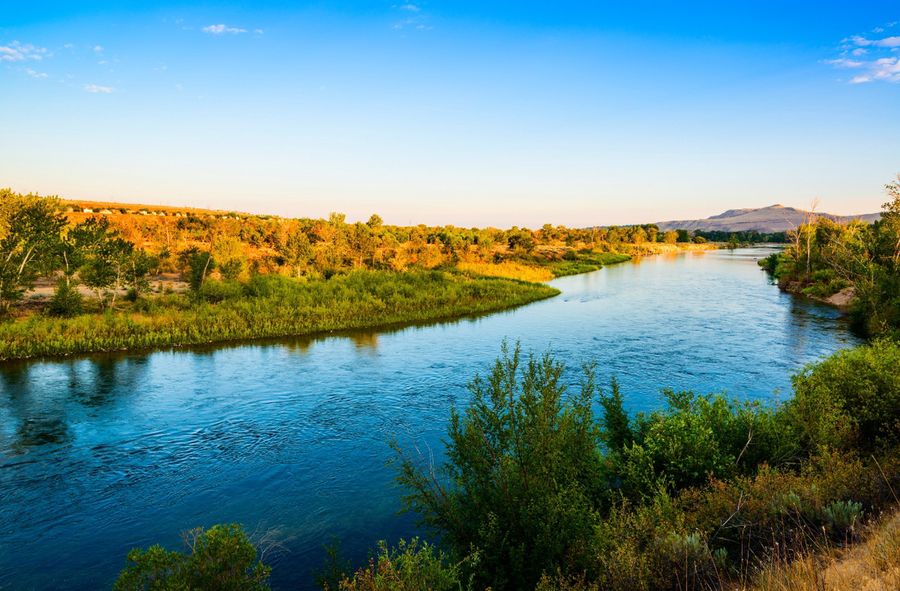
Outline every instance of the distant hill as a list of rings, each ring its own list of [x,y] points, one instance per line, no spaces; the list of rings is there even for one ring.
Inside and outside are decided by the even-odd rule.
[[[774,205],[763,208],[755,208],[733,209],[705,219],[665,221],[657,224],[662,231],[674,229],[735,232],[742,231],[755,231],[763,233],[783,232],[795,228],[806,220],[807,212],[796,208],[779,205]],[[815,213],[818,217],[830,219],[837,222],[847,222],[853,220],[860,220],[871,223],[881,218],[879,213],[848,216],[841,216],[825,213]]]

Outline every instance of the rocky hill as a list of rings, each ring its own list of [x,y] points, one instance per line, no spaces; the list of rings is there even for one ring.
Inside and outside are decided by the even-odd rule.
[[[664,221],[657,224],[661,230],[682,229],[688,230],[721,231],[737,232],[742,231],[757,231],[763,233],[770,233],[786,231],[794,228],[806,221],[808,212],[796,208],[779,205],[773,205],[765,208],[755,208],[733,209],[705,219]],[[816,216],[840,222],[845,222],[858,219],[870,223],[880,218],[880,214],[864,214],[852,216],[841,216],[825,213],[815,213]]]

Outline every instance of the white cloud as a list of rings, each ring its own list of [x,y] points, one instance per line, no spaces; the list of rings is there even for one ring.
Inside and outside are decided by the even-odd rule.
[[[97,94],[110,94],[114,92],[114,88],[112,87],[93,84],[88,84],[83,87],[86,92]]]
[[[34,60],[40,60],[50,55],[48,49],[28,44],[22,44],[17,41],[13,41],[8,45],[4,46],[0,46],[0,61],[11,62]]]
[[[96,45],[92,48],[95,53],[99,53],[103,52],[104,48],[100,45]]]
[[[837,59],[829,60],[825,62],[837,68],[858,70],[848,81],[852,84],[861,84],[880,81],[896,83],[900,83],[900,58],[896,57],[896,52],[900,50],[900,36],[891,36],[873,39],[857,35],[844,40],[841,49],[843,50]],[[891,28],[896,23],[888,23],[884,28]],[[858,59],[868,55],[870,59]],[[848,58],[848,55],[857,59]],[[874,32],[879,32],[877,28]]]
[[[39,72],[34,70],[30,68],[26,68],[25,71],[30,77],[38,79],[44,79],[48,78],[48,74],[43,72]]]
[[[394,4],[391,8],[403,12],[404,16],[392,24],[392,28],[399,31],[412,29],[423,31],[434,28],[428,24],[429,16],[422,11],[421,6],[410,2],[401,4]]]
[[[203,27],[202,31],[206,33],[215,35],[230,34],[238,34],[245,33],[248,31],[242,28],[229,26],[224,24],[216,24]]]
[[[858,68],[863,66],[865,62],[843,58],[836,59],[827,61],[830,64],[840,68]]]
[[[870,39],[860,36],[854,36],[849,39],[854,44],[863,47],[870,47],[889,48],[900,47],[900,36],[893,36],[880,39]]]

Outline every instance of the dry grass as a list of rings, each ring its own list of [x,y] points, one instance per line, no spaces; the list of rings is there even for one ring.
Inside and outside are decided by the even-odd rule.
[[[789,563],[776,565],[761,572],[750,591],[897,591],[900,587],[900,510],[871,528],[865,542],[840,552],[811,553]]]
[[[541,282],[548,281],[554,278],[554,274],[550,269],[514,262],[507,261],[499,263],[461,262],[456,266],[462,271],[492,277],[497,277],[522,280],[532,282]]]
[[[685,252],[701,252],[720,249],[721,245],[714,243],[704,243],[700,244],[692,243],[678,243],[674,244],[662,243],[652,243],[646,242],[641,244],[621,244],[617,246],[617,250],[627,254],[638,256],[650,256],[658,254],[673,254]]]

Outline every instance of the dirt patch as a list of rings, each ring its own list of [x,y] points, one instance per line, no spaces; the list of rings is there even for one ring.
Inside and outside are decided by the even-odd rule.
[[[831,305],[844,309],[849,307],[855,297],[855,288],[851,286],[843,289],[840,291],[825,299],[825,302]]]

